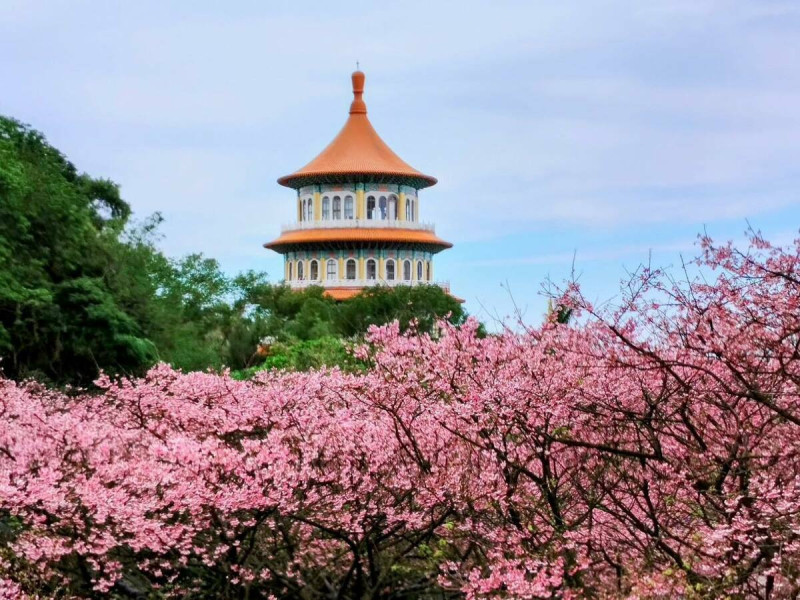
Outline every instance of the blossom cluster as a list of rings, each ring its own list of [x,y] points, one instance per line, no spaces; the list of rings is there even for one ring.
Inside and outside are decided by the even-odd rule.
[[[98,380],[102,393],[68,394],[0,379],[0,598],[30,597],[371,597],[562,598],[793,598],[800,591],[800,240],[790,249],[774,248],[756,235],[745,252],[703,239],[699,278],[679,282],[658,271],[642,270],[625,289],[619,307],[596,309],[571,285],[558,301],[573,312],[570,324],[551,319],[539,327],[483,337],[475,320],[456,328],[442,322],[436,335],[401,334],[396,324],[374,329],[358,354],[372,365],[366,373],[348,374],[335,370],[304,373],[266,372],[249,381],[235,381],[226,374],[178,372],[162,364],[139,380]]]

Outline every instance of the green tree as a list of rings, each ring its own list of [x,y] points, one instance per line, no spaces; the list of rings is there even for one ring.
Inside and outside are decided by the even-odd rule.
[[[7,374],[17,377],[36,375],[56,381],[90,382],[100,368],[116,372],[133,371],[155,358],[155,348],[143,335],[139,325],[118,302],[106,278],[130,210],[112,182],[82,174],[39,133],[12,119],[0,117],[0,292],[0,365]]]
[[[421,286],[375,287],[367,289],[350,299],[338,303],[324,295],[324,288],[313,286],[295,293],[285,286],[271,286],[267,284],[260,288],[254,299],[265,324],[264,330],[275,342],[263,364],[241,371],[238,376],[247,377],[264,368],[303,370],[325,366],[338,366],[346,370],[358,370],[364,368],[363,363],[354,359],[348,350],[346,340],[361,341],[371,325],[382,325],[397,320],[404,331],[414,323],[419,332],[432,333],[438,319],[446,319],[457,325],[463,323],[467,316],[460,302],[437,286]]]
[[[432,285],[400,286],[392,288],[378,286],[367,289],[341,305],[337,320],[337,331],[344,336],[363,335],[371,325],[379,325],[398,320],[402,331],[406,329],[415,321],[418,331],[431,333],[437,320],[444,318],[457,325],[463,323],[467,315],[460,302],[439,287]]]

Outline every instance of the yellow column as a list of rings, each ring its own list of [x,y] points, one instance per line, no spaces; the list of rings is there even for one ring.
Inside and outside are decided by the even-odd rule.
[[[346,273],[345,275],[344,268],[344,259],[341,255],[339,258],[338,277],[338,279],[345,279]]]
[[[406,221],[406,198],[404,192],[400,192],[399,196],[398,209],[398,221]]]
[[[358,260],[358,278],[362,280],[365,279],[365,260],[362,256]]]
[[[379,257],[378,262],[378,268],[377,279],[380,280],[385,279],[385,274],[384,259],[383,257]]]
[[[420,202],[419,197],[418,195],[414,204],[414,220],[415,222],[419,222],[419,206]]]
[[[300,197],[298,195],[297,202],[297,220],[300,221],[302,220],[302,202]]]
[[[365,219],[365,195],[363,189],[358,189],[360,190],[356,190],[356,219]]]
[[[411,262],[411,271],[412,281],[417,281],[417,261],[412,255]]]
[[[314,220],[317,221],[321,220],[321,196],[320,192],[314,192],[314,206],[313,208]]]

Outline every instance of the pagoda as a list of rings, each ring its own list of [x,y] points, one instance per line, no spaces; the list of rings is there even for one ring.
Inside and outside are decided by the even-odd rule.
[[[345,125],[329,145],[307,165],[295,172],[278,179],[279,184],[297,190],[297,221],[283,227],[280,237],[263,246],[284,255],[285,279],[290,287],[297,290],[314,285],[324,287],[326,294],[338,300],[344,300],[371,286],[434,285],[433,255],[453,245],[436,236],[433,225],[420,222],[419,191],[435,184],[437,180],[414,169],[393,152],[379,136],[368,119],[363,96],[365,76],[362,71],[352,73],[353,99]],[[435,283],[449,291],[448,283]]]

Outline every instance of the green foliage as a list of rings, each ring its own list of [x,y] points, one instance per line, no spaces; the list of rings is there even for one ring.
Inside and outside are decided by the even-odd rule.
[[[343,340],[360,340],[372,325],[381,325],[397,320],[404,331],[414,323],[419,332],[432,333],[437,319],[446,318],[453,324],[462,324],[467,316],[460,303],[437,286],[400,286],[395,288],[377,287],[367,289],[345,302],[336,302],[325,296],[321,287],[312,287],[300,292],[293,292],[284,286],[267,286],[260,290],[258,301],[260,314],[264,315],[265,331],[278,342],[270,348],[270,353],[261,365],[235,372],[236,377],[247,378],[261,370],[270,368],[300,370],[337,366],[347,371],[355,371],[366,367],[363,363],[353,358]]]
[[[372,325],[378,325],[398,320],[402,331],[406,330],[413,321],[420,332],[431,332],[437,320],[446,317],[452,324],[461,324],[466,318],[466,314],[459,302],[437,286],[429,285],[420,286],[402,286],[391,288],[377,286],[367,289],[348,301],[341,304],[337,320],[337,329],[340,334],[346,336],[361,335]]]
[[[270,369],[302,371],[327,367],[338,367],[349,372],[356,372],[366,368],[365,364],[352,356],[347,342],[338,337],[328,336],[316,339],[299,341],[292,343],[278,343],[270,347],[269,353],[260,365],[233,372],[234,379],[246,379],[263,370]]]
[[[56,381],[89,381],[100,367],[117,372],[132,371],[155,357],[153,345],[143,336],[138,324],[119,304],[105,277],[112,265],[119,234],[130,212],[114,183],[80,174],[62,154],[48,144],[41,134],[14,120],[0,117],[0,283],[0,363],[7,374],[18,377],[35,375]]]
[[[562,304],[559,304],[556,309],[555,320],[558,324],[567,324],[572,320],[573,309],[569,307]]]

